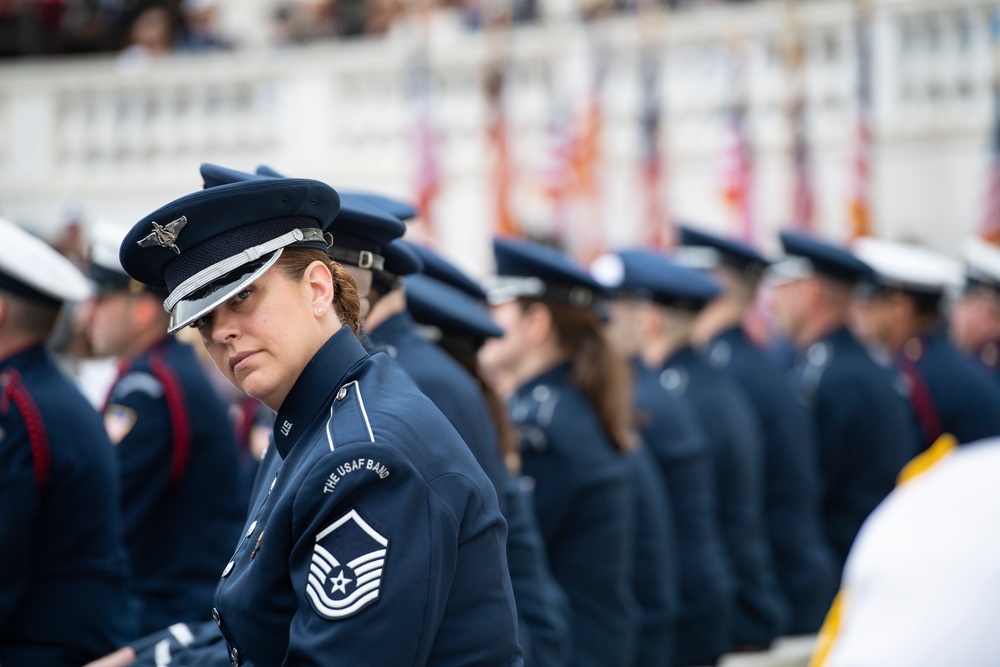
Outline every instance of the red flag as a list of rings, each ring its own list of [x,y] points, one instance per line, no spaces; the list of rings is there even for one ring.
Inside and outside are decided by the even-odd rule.
[[[643,221],[646,231],[646,243],[649,247],[660,249],[673,246],[675,242],[666,202],[666,171],[659,145],[661,133],[661,105],[659,81],[659,63],[655,52],[646,55],[641,66],[643,101],[641,121],[641,132],[642,178],[644,202]]]
[[[870,125],[871,87],[870,28],[867,15],[860,13],[856,23],[856,39],[858,63],[857,112],[854,152],[852,163],[851,186],[849,205],[850,232],[852,238],[871,235],[873,226],[871,215],[870,186],[870,158],[872,139]]]
[[[985,215],[980,226],[979,236],[989,243],[1000,245],[1000,85],[994,85],[994,121],[986,205]]]
[[[495,230],[498,235],[509,236],[519,235],[520,231],[511,211],[510,200],[511,179],[506,117],[504,105],[504,74],[498,67],[487,74],[486,91],[490,116],[488,127],[488,137],[493,153],[491,182],[494,195],[495,221]]]
[[[730,111],[728,136],[723,165],[723,194],[737,228],[739,237],[745,242],[753,243],[756,228],[753,213],[753,167],[751,151],[746,134],[746,109],[744,104],[738,102]]]
[[[805,123],[804,104],[800,104],[795,113],[794,145],[793,149],[794,165],[793,222],[797,228],[807,232],[812,230],[813,226],[814,204],[810,164],[810,154],[806,132]]]

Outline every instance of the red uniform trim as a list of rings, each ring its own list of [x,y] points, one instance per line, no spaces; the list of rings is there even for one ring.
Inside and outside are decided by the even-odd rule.
[[[37,489],[41,490],[49,483],[51,470],[51,456],[47,434],[40,412],[31,395],[21,382],[20,375],[16,370],[11,369],[0,374],[0,413],[7,415],[12,401],[24,420],[30,443]]]

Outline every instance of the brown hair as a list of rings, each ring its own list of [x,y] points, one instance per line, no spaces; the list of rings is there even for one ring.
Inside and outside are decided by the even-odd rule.
[[[480,389],[498,437],[499,449],[508,470],[515,474],[520,473],[521,467],[518,438],[516,431],[510,420],[509,413],[505,404],[493,387],[486,379],[478,362],[477,350],[472,344],[457,340],[451,336],[445,335],[439,342],[440,346],[472,375]]]
[[[572,364],[571,380],[580,388],[595,411],[605,432],[619,451],[632,451],[636,445],[636,437],[633,424],[632,387],[630,369],[625,361],[614,349],[608,340],[594,311],[555,302],[522,299],[522,307],[526,308],[533,303],[539,303],[551,312],[554,331],[560,346],[570,357]]]
[[[286,248],[275,265],[287,279],[294,281],[301,280],[307,268],[314,262],[319,261],[327,267],[331,274],[335,291],[332,305],[340,321],[349,326],[356,337],[360,338],[360,301],[353,276],[341,265],[333,260],[322,250],[310,248]]]

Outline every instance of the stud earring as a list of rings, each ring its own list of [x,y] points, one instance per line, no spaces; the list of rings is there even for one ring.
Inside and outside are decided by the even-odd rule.
[[[323,313],[324,309],[322,308],[317,308],[316,310],[317,314],[319,314]]]

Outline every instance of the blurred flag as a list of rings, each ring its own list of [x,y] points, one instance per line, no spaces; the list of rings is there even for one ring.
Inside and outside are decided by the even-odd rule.
[[[808,125],[804,70],[805,58],[805,48],[801,35],[801,29],[795,14],[791,14],[789,18],[791,36],[784,54],[789,76],[791,93],[790,95],[789,116],[792,138],[793,182],[792,223],[796,229],[807,232],[813,230],[814,198],[810,160],[811,154],[808,137]]]
[[[664,248],[672,246],[675,241],[673,237],[666,200],[666,169],[660,149],[661,125],[661,102],[659,53],[651,49],[642,60],[640,71],[642,80],[641,150],[642,162],[642,179],[644,198],[643,222],[646,229],[646,242],[650,248]]]
[[[491,180],[494,195],[495,225],[496,234],[505,236],[518,235],[520,232],[512,214],[510,203],[511,176],[504,92],[505,74],[502,68],[498,64],[487,73],[486,90],[489,117],[488,124],[488,138],[492,149]]]
[[[1000,11],[994,10],[991,17],[994,58],[993,105],[993,130],[991,140],[991,152],[989,174],[985,212],[979,231],[981,238],[990,243],[1000,245]]]
[[[411,93],[415,107],[414,144],[416,156],[416,201],[420,214],[429,234],[434,235],[434,204],[440,190],[441,172],[439,163],[437,134],[433,125],[432,111],[431,76],[427,44],[423,43],[413,58],[409,74]]]
[[[991,152],[985,214],[980,226],[979,235],[986,241],[993,244],[1000,245],[1000,86],[995,85],[993,95],[994,114],[991,144]]]
[[[871,235],[873,228],[871,217],[870,184],[870,157],[872,141],[870,124],[871,108],[871,41],[869,11],[864,0],[858,0],[857,5],[857,17],[855,26],[857,57],[857,116],[856,120],[854,154],[852,162],[851,187],[849,206],[850,231],[852,238]]]
[[[746,131],[746,107],[742,102],[733,105],[729,113],[727,143],[723,160],[722,176],[723,182],[723,196],[727,204],[739,238],[745,242],[752,243],[755,235],[753,212],[753,168],[752,157]]]
[[[745,50],[738,45],[730,48],[729,59],[732,98],[728,114],[727,129],[727,138],[722,165],[722,194],[730,213],[730,217],[737,236],[744,242],[753,243],[755,234],[755,222],[753,212],[753,159],[747,131],[747,107],[745,79],[746,67]]]

